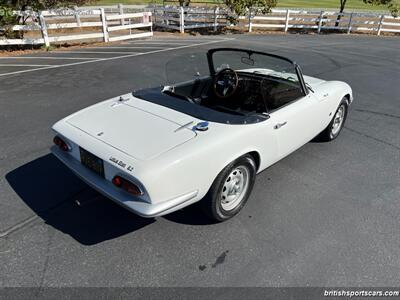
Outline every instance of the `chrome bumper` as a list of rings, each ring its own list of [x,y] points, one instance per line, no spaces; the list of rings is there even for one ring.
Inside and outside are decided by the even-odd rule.
[[[147,203],[140,199],[116,188],[112,183],[105,179],[100,177],[92,171],[83,166],[80,162],[75,159],[55,146],[50,148],[53,154],[79,177],[90,186],[108,198],[127,209],[143,217],[154,217],[164,215],[186,206],[194,202],[195,202],[198,191],[193,191],[166,201],[156,204]]]

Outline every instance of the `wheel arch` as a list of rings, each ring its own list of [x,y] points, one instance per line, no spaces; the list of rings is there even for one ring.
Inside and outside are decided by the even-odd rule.
[[[331,96],[329,98],[338,105],[343,98],[345,96],[348,100],[348,104],[351,104],[353,101],[353,92],[351,87],[346,83],[342,81],[327,81],[317,86],[316,90],[318,95],[319,94],[322,98],[323,96],[321,95],[328,94]],[[339,103],[335,102],[339,100]]]
[[[211,189],[212,185],[215,181],[219,174],[230,164],[234,162],[238,159],[244,156],[249,155],[253,158],[256,168],[255,172],[255,176],[259,171],[261,163],[261,156],[259,151],[255,150],[247,150],[249,151],[244,151],[242,152],[244,153],[235,155],[229,160],[225,161],[225,162],[222,167],[220,167],[218,173],[217,171],[209,185],[208,184],[207,192]]]
[[[225,162],[219,169],[219,171],[215,174],[211,183],[209,187],[210,188],[212,184],[218,176],[227,166],[235,161],[240,158],[246,155],[250,155],[253,159],[256,166],[256,174],[258,173],[261,163],[261,156],[258,150],[252,150],[250,151],[243,151],[243,153],[242,154],[238,154],[234,156],[230,159],[226,161]]]
[[[261,162],[261,157],[259,152],[257,151],[253,151],[249,152],[243,155],[247,155],[247,154],[253,157],[254,161],[256,165],[256,173],[260,172],[259,171],[260,166]]]
[[[350,93],[348,93],[344,95],[343,98],[346,98],[348,100],[348,104],[350,104],[352,100]]]

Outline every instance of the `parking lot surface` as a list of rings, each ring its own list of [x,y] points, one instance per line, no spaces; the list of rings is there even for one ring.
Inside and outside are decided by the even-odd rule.
[[[0,58],[0,286],[397,286],[400,279],[400,170],[400,43],[397,37],[330,35],[243,35],[182,37],[166,36],[102,46],[27,54],[17,57]],[[48,152],[52,142],[51,125],[67,115],[94,103],[141,88],[159,85],[165,82],[164,66],[171,58],[184,57],[193,52],[201,52],[214,47],[232,47],[249,48],[290,57],[301,65],[305,74],[329,80],[343,80],[352,86],[355,100],[344,129],[338,139],[330,143],[310,143],[260,174],[247,205],[237,217],[220,224],[212,224],[193,206],[163,217],[146,219],[136,216],[89,189]],[[75,199],[87,202],[83,207],[76,206]]]

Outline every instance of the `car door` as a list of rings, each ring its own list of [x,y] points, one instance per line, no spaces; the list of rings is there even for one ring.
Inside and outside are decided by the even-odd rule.
[[[323,122],[321,117],[323,113],[323,107],[316,97],[311,92],[309,94],[278,109],[270,113],[270,123],[271,129],[275,134],[278,145],[278,154],[279,158],[283,158],[311,140],[322,130]]]

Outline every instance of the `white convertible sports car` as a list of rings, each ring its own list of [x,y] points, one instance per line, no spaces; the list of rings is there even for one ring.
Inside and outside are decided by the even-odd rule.
[[[70,115],[53,125],[55,136],[52,151],[62,162],[93,188],[124,207],[141,216],[152,217],[167,214],[199,201],[207,215],[216,221],[224,221],[238,213],[247,201],[254,185],[256,174],[280,160],[314,138],[325,141],[333,140],[338,136],[345,122],[349,106],[353,99],[351,87],[347,84],[339,81],[327,81],[303,75],[299,66],[290,60],[280,56],[250,50],[226,48],[208,50],[207,56],[206,75],[196,71],[193,78],[186,77],[185,81],[157,88],[145,89],[106,100]],[[182,73],[190,66],[183,64],[176,70]]]

